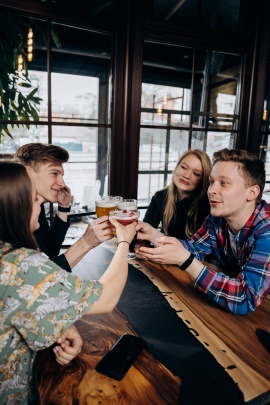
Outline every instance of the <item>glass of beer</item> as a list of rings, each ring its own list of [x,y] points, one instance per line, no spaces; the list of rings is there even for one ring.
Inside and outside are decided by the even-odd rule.
[[[136,210],[123,209],[119,209],[112,211],[111,210],[109,215],[115,219],[120,223],[125,226],[126,226],[136,221],[137,222],[140,215],[140,213],[137,209],[137,207],[136,206]],[[133,252],[129,252],[128,255],[128,260],[136,258],[136,254]]]
[[[117,204],[117,208],[121,210],[121,209],[124,210],[124,209],[127,210],[137,211],[137,200],[135,199],[124,199]]]
[[[96,212],[97,218],[98,218],[105,215],[109,216],[110,211],[113,210],[117,209],[117,204],[124,199],[122,197],[114,196],[106,196],[95,201],[96,208]]]
[[[126,226],[138,220],[140,213],[139,211],[123,209],[115,209],[117,210],[110,211],[109,215],[115,219],[120,223],[125,226]]]

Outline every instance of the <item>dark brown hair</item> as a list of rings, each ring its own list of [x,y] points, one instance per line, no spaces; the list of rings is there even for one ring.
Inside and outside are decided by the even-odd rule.
[[[37,249],[37,245],[30,229],[30,223],[32,211],[32,186],[31,181],[26,169],[22,164],[6,160],[0,160],[0,240],[11,244],[17,247],[23,247]]]
[[[32,143],[21,146],[14,155],[14,159],[21,162],[26,166],[30,166],[34,171],[38,171],[41,165],[47,163],[52,163],[57,165],[62,164],[67,162],[69,158],[69,154],[68,151],[61,147],[54,145],[50,145],[52,144],[47,145],[40,143]]]
[[[241,175],[244,179],[246,188],[250,187],[254,185],[258,185],[260,189],[260,192],[256,200],[257,204],[261,201],[262,195],[265,185],[265,165],[263,161],[256,155],[245,150],[229,149],[226,148],[219,151],[213,153],[213,165],[219,162],[234,162],[239,164],[238,168]]]

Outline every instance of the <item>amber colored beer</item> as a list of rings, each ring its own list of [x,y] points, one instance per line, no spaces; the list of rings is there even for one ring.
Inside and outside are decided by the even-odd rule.
[[[115,210],[117,207],[117,201],[111,200],[97,200],[96,203],[96,212],[97,218],[101,217],[105,215],[109,216],[109,214],[111,210]]]

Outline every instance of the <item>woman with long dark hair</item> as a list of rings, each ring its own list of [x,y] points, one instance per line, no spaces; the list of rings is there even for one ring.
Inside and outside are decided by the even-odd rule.
[[[83,315],[111,312],[117,304],[126,281],[128,265],[127,260],[129,245],[135,234],[136,222],[125,227],[112,219],[112,227],[115,227],[118,239],[118,248],[108,268],[99,281],[86,281],[65,271],[38,251],[33,233],[39,226],[38,220],[42,199],[37,195],[34,183],[32,183],[25,167],[18,163],[1,160],[0,166],[0,304],[0,403],[38,403],[32,392],[33,385],[33,362],[36,351],[44,349],[56,343],[60,343],[53,349],[57,360],[61,364],[66,364],[76,356],[81,346],[80,338],[74,324]]]

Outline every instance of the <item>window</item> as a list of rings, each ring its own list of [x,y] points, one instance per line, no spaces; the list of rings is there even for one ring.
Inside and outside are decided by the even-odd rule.
[[[13,139],[9,137],[2,126],[2,153],[14,153],[20,145],[32,142],[52,143],[66,148],[70,155],[70,161],[64,165],[66,183],[70,188],[77,202],[81,202],[86,186],[94,186],[97,179],[101,181],[100,194],[108,193],[110,129],[111,125],[111,76],[112,40],[111,36],[84,29],[34,19],[9,13],[4,17],[10,21],[9,27],[21,27],[19,36],[14,32],[14,41],[12,49],[5,48],[7,61],[10,55],[14,55],[15,71],[11,71],[11,65],[7,65],[7,76],[15,80],[14,90],[16,95],[14,100],[10,97],[9,102],[5,104],[8,86],[4,89],[2,100],[1,118],[9,118],[5,129],[10,131]],[[27,61],[27,38],[29,27],[33,31],[33,61]],[[22,71],[23,77],[21,85],[19,83],[17,64],[20,53],[23,59]],[[19,112],[24,105],[23,113],[14,115],[14,104]],[[49,26],[51,33],[51,38],[46,38]],[[11,113],[5,116],[6,110]],[[49,50],[46,44],[51,44]],[[19,125],[16,120],[22,121]]]
[[[168,44],[155,43],[145,40],[144,47],[141,107],[138,196],[141,203],[147,204],[152,196],[157,190],[167,186],[171,180],[171,174],[181,154],[187,150],[197,148],[206,151],[212,159],[213,151],[227,147],[234,148],[238,127],[238,112],[240,85],[241,57],[208,50],[199,50]]]

